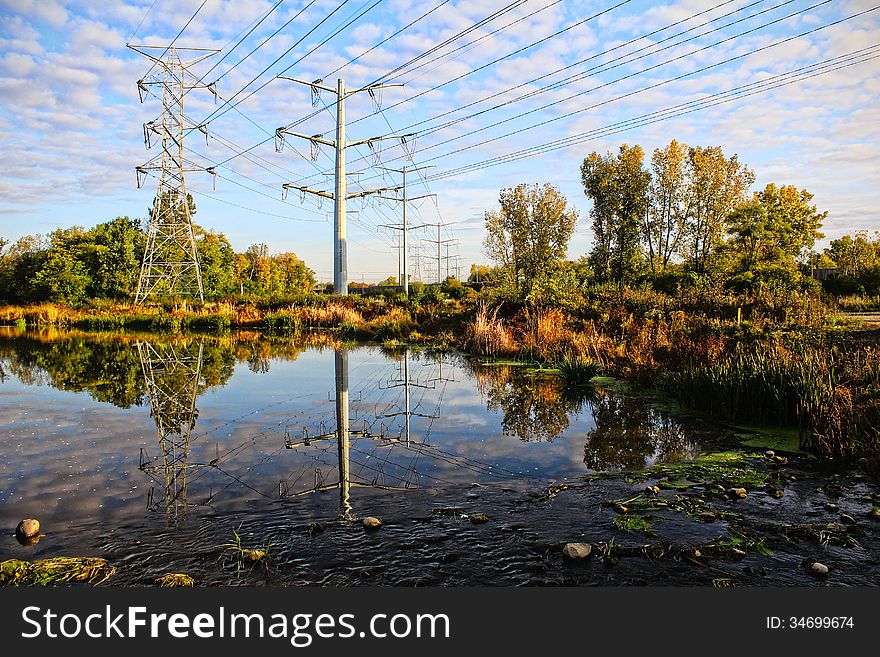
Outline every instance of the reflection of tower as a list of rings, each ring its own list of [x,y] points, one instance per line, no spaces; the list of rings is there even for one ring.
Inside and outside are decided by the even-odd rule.
[[[315,483],[313,487],[297,492],[290,492],[284,479],[279,484],[279,491],[282,498],[294,497],[320,491],[330,490],[338,487],[340,495],[340,516],[344,519],[354,519],[351,502],[351,488],[356,487],[366,487],[384,489],[397,489],[398,487],[378,484],[378,476],[371,482],[360,481],[351,474],[351,464],[365,466],[351,458],[351,441],[353,436],[362,439],[379,441],[386,446],[393,444],[393,439],[387,438],[383,432],[377,435],[370,432],[366,424],[359,430],[352,430],[350,416],[348,350],[344,349],[337,349],[334,356],[335,370],[335,389],[336,431],[312,435],[304,428],[302,442],[294,442],[288,437],[285,447],[292,449],[318,446],[322,441],[336,440],[337,448],[339,479],[337,483],[325,484],[324,475],[318,468],[315,472]]]
[[[384,414],[380,417],[388,418],[400,416],[404,416],[404,427],[405,441],[406,445],[410,445],[411,435],[411,417],[416,416],[431,419],[436,419],[440,416],[435,414],[430,415],[422,413],[415,412],[411,410],[411,388],[415,387],[419,388],[430,389],[435,388],[434,381],[436,380],[429,381],[430,385],[416,383],[410,380],[409,371],[409,351],[407,348],[404,353],[402,364],[402,369],[401,376],[385,387],[390,388],[404,387],[404,410],[397,412]]]
[[[141,451],[141,470],[150,473],[163,472],[164,478],[166,514],[175,518],[187,509],[187,493],[186,486],[190,437],[197,415],[196,402],[203,358],[203,343],[191,344],[186,347],[139,342],[137,346],[151,407],[151,414],[155,422],[162,459],[161,465],[155,464]]]
[[[343,349],[335,350],[335,377],[337,428],[336,432],[338,455],[340,501],[340,512],[343,518],[351,518],[350,490],[351,484],[350,461],[350,442],[351,438],[350,427],[348,377],[348,351]]]

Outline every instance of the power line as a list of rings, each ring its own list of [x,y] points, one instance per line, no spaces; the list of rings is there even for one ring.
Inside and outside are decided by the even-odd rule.
[[[344,68],[357,61],[366,55],[388,42],[428,16],[441,8],[452,0],[442,0],[444,1],[436,5],[428,11],[395,32],[388,37],[384,39],[332,71],[324,76],[324,79],[329,78]]]
[[[876,44],[867,48],[810,65],[755,82],[712,94],[696,100],[669,107],[602,127],[537,146],[438,173],[430,178],[437,180],[557,150],[569,147],[595,138],[604,137],[638,127],[642,127],[673,118],[776,89],[872,60],[880,57],[875,53],[880,44]]]
[[[447,157],[559,121],[604,105],[670,84],[717,67],[748,57],[810,34],[841,24],[847,21],[877,10],[880,6],[865,10],[752,50],[641,88],[589,106],[585,107],[532,124],[428,159],[422,162],[430,162]],[[801,13],[808,10],[805,9],[762,26],[755,28],[684,55],[679,56],[622,77],[615,80],[572,95],[565,99],[523,112],[517,115],[428,146],[423,150],[429,150],[525,116],[598,89],[635,76],[645,72],[684,58],[709,48]],[[832,0],[825,0],[812,7],[826,4]]]
[[[539,76],[521,84],[500,91],[488,97],[475,101],[466,105],[457,107],[448,111],[435,116],[409,125],[405,130],[409,130],[418,126],[435,120],[498,96],[504,95],[515,89],[523,87],[567,69],[578,65],[610,53],[628,44],[634,43],[652,36],[684,22],[686,22],[715,9],[719,8],[736,0],[727,0],[711,8],[695,14],[679,21],[675,22],[614,47],[581,60],[572,64]],[[536,42],[523,48],[517,50],[449,80],[435,85],[427,90],[414,95],[386,109],[390,110],[397,106],[431,92],[483,69],[504,60],[529,48],[540,42]],[[486,110],[448,122],[436,128],[433,128],[427,132],[419,133],[421,137],[470,119],[476,116],[510,104],[514,102],[538,93],[539,92],[532,92],[521,97]],[[615,8],[620,5],[615,5],[576,24],[558,32],[542,40],[542,41],[562,33],[568,29],[584,22],[592,20],[601,15]],[[672,39],[704,26],[712,22],[711,20],[688,29],[666,38],[657,43]],[[764,0],[757,0],[757,1],[715,19],[726,17],[750,7],[763,1]],[[609,64],[634,54],[651,46],[646,47],[616,58],[609,62],[605,62],[602,66],[606,66]],[[650,53],[635,59],[640,59],[656,53]],[[796,0],[788,0],[782,4],[787,4]],[[550,89],[554,85],[548,85],[545,89]],[[364,119],[356,119],[353,123]]]
[[[376,0],[369,7],[352,18],[290,65],[286,67],[273,77],[238,101],[234,106],[240,104],[267,86],[273,81],[309,56],[311,54],[330,41],[379,5],[384,0]],[[248,87],[310,35],[321,25],[346,4],[350,0],[345,0],[318,24],[240,90],[233,95],[226,103],[208,116],[203,123],[216,119],[228,112],[231,108],[224,108]]]

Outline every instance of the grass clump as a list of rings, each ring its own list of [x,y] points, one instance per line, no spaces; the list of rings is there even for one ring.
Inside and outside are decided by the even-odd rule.
[[[240,534],[235,530],[233,530],[233,541],[222,546],[226,549],[225,555],[234,559],[237,566],[237,570],[242,570],[246,564],[261,564],[266,571],[268,568],[269,546],[258,548],[247,548],[243,547]]]
[[[649,517],[629,513],[617,515],[614,519],[614,524],[619,528],[626,531],[641,531],[649,534],[653,533],[653,520]]]
[[[101,583],[115,573],[115,567],[109,564],[105,559],[92,557],[54,557],[31,562],[17,559],[10,559],[0,563],[0,585],[9,586],[27,585],[32,586],[45,586],[53,584],[74,582]]]
[[[588,383],[601,372],[599,365],[594,362],[577,358],[565,358],[556,365],[560,375],[565,382],[570,385],[583,385]]]
[[[191,576],[181,573],[169,573],[156,579],[156,583],[163,588],[188,587],[193,587],[195,582]]]

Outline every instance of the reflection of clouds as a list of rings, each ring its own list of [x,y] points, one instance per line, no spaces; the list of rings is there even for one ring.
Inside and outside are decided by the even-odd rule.
[[[413,390],[413,407],[421,403],[420,412],[432,413],[441,399],[439,419],[412,417],[411,445],[390,444],[356,436],[352,438],[351,471],[356,481],[434,486],[496,480],[557,479],[585,472],[588,467],[621,467],[688,455],[695,442],[675,421],[633,399],[604,396],[592,401],[572,400],[557,382],[546,382],[538,389],[532,380],[497,371],[478,381],[463,362],[443,364],[444,382],[438,380],[436,388]],[[93,519],[112,522],[143,513],[151,485],[161,502],[163,482],[138,469],[141,447],[155,463],[162,459],[148,406],[117,407],[94,400],[88,392],[64,392],[48,386],[28,386],[12,380],[0,387],[5,403],[0,409],[0,448],[7,457],[0,467],[0,517],[7,523],[28,515],[44,519],[48,525]],[[327,431],[335,430],[334,402],[327,397],[334,384],[333,351],[306,348],[293,360],[270,355],[268,370],[249,367],[245,350],[237,349],[238,359],[214,387],[207,388],[197,399],[198,414],[188,453],[187,497],[192,505],[211,498],[219,510],[261,498],[278,498],[281,480],[294,492],[314,486],[316,468],[331,484],[337,476],[336,441],[316,441],[311,445],[285,450],[285,437],[300,441],[304,426],[315,436],[322,420]],[[372,422],[378,411],[401,409],[402,391],[377,385],[398,375],[398,365],[376,349],[351,350],[352,414]],[[524,395],[536,418],[543,418],[541,405],[555,405],[553,418],[563,419],[550,440],[524,441],[508,434],[506,411],[522,408],[517,395]],[[424,354],[411,358],[415,369],[425,380],[437,376],[438,362]],[[491,386],[502,387],[511,403],[487,408]],[[402,418],[387,421],[387,433],[396,437]],[[598,455],[585,464],[589,449]],[[374,434],[380,429],[378,420],[371,425]]]

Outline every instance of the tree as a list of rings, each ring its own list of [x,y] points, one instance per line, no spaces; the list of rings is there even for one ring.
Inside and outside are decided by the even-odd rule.
[[[90,295],[118,299],[128,298],[134,295],[146,243],[146,236],[139,221],[125,216],[98,225],[89,232],[95,244],[94,260],[92,273],[93,287]]]
[[[199,227],[194,227],[197,237],[196,244],[206,297],[215,298],[234,292],[236,287],[235,254],[233,248],[224,234],[207,231]]]
[[[82,227],[75,226],[68,229],[57,229],[50,234],[50,245],[42,264],[34,273],[32,281],[35,288],[41,290],[49,300],[71,303],[78,303],[84,301],[93,286],[91,272],[94,268],[96,258],[94,242]]]
[[[755,179],[754,172],[738,161],[737,155],[726,159],[720,147],[697,147],[689,149],[687,163],[687,181],[686,202],[688,211],[684,219],[685,238],[682,243],[682,254],[692,270],[699,273],[706,273],[714,264],[713,259],[725,238],[725,223],[730,213],[745,200],[745,194]]]
[[[499,197],[500,209],[486,212],[485,216],[486,236],[484,240],[484,249],[487,256],[499,264],[508,273],[508,279],[514,282],[522,295],[527,295],[535,280],[553,270],[564,259],[578,216],[576,210],[567,208],[567,199],[550,184],[521,184],[515,187],[502,190]]]
[[[756,192],[752,199],[738,206],[727,219],[727,230],[731,236],[729,248],[735,261],[734,272],[738,274],[748,273],[759,279],[775,278],[795,282],[798,278],[798,264],[802,255],[809,253],[816,240],[824,236],[819,230],[828,212],[818,212],[815,205],[809,204],[814,196],[805,190],[798,191],[794,186],[778,187],[774,184],[768,184],[763,191]]]
[[[880,231],[875,232],[874,240],[869,237],[868,230],[857,231],[852,235],[845,235],[840,238],[831,241],[825,252],[835,263],[841,274],[851,277],[857,277],[866,270],[880,266]]]
[[[648,260],[652,273],[662,274],[678,250],[684,232],[685,220],[690,210],[686,186],[688,146],[673,139],[666,148],[654,150],[651,162],[651,183],[649,189],[650,201],[643,228],[643,236],[647,249]]]
[[[648,205],[648,191],[651,174],[643,170],[644,151],[638,145],[631,147],[623,143],[617,156],[610,152],[603,156],[593,151],[584,161],[581,167],[581,176],[585,194],[594,202],[591,210],[594,244],[590,254],[590,266],[598,279],[622,282],[630,281],[638,274],[642,267],[640,240]]]

